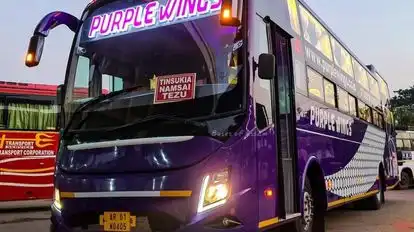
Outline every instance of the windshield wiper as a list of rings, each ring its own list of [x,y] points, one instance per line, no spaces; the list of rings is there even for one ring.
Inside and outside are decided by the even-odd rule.
[[[87,107],[97,103],[104,102],[102,101],[107,100],[119,95],[129,92],[131,92],[138,88],[143,87],[142,86],[137,86],[139,85],[117,91],[115,91],[105,95],[101,95],[91,100],[86,102],[78,107],[75,111],[74,113],[77,113],[81,111]]]
[[[158,115],[153,115],[146,117],[142,119],[138,119],[126,124],[122,125],[123,126],[105,127],[100,128],[84,129],[76,129],[70,130],[71,133],[84,132],[111,132],[123,129],[152,121],[157,120],[162,120],[182,123],[186,125],[190,125],[201,128],[208,128],[208,127],[207,123],[179,117],[161,114],[156,114]]]
[[[125,93],[133,91],[137,88],[142,87],[137,85],[132,87],[117,91],[115,91],[105,95],[101,95],[82,104],[78,107],[77,108],[74,112],[71,120],[68,124],[67,128],[70,128],[72,125],[72,121],[75,115],[78,114],[86,108],[91,106],[95,104],[103,102],[105,100],[107,100]],[[78,128],[82,126],[87,119],[89,118],[89,114],[79,122],[77,126]]]

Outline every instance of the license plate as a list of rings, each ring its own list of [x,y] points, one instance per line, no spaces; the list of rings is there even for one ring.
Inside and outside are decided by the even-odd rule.
[[[136,217],[131,215],[129,212],[104,212],[104,214],[100,216],[100,225],[104,227],[104,231],[113,232],[113,231],[122,232],[130,232],[132,228],[136,227]]]

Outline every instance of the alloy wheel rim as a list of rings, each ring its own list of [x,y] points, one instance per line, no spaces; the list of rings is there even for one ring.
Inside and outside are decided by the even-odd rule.
[[[314,206],[314,202],[312,197],[311,194],[305,191],[304,193],[303,202],[303,221],[304,231],[309,231],[310,227],[312,223],[314,211],[313,210]]]

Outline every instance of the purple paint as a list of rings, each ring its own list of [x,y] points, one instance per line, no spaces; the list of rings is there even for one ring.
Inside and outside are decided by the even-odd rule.
[[[132,27],[137,28],[148,27],[164,23],[173,22],[183,18],[193,17],[195,18],[204,16],[211,13],[212,15],[220,9],[222,4],[222,0],[168,0],[165,5],[161,5],[158,1],[154,1],[138,6],[119,10],[101,15],[93,16],[88,35],[90,38],[94,38],[99,34],[103,36],[128,31]]]

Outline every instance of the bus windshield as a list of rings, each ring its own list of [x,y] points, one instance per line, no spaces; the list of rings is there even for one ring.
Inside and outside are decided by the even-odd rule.
[[[219,20],[220,1],[206,1],[205,7],[196,12],[195,5],[182,6],[174,11],[174,0],[165,1],[115,1],[94,10],[85,20],[79,32],[74,53],[76,70],[72,87],[68,87],[65,108],[65,113],[73,116],[68,126],[69,130],[85,131],[119,127],[156,115],[170,116],[194,120],[201,120],[224,113],[236,112],[242,109],[243,96],[241,75],[243,70],[242,57],[243,40],[241,28],[221,26]],[[89,89],[88,96],[75,94],[76,89],[85,89]],[[73,114],[78,105],[87,105]]]

